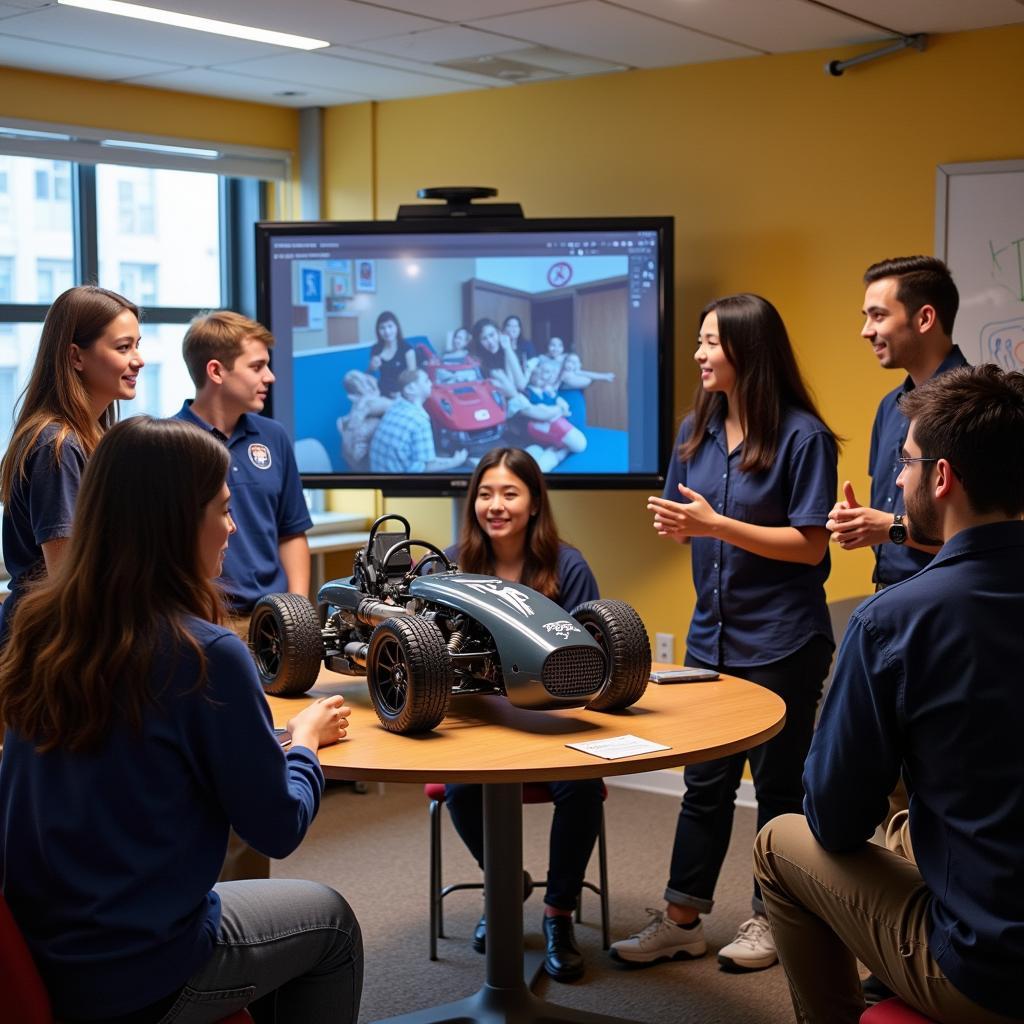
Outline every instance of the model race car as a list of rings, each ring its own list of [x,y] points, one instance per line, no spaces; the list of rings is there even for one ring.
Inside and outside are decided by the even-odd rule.
[[[569,613],[535,590],[485,575],[462,573],[437,546],[411,539],[408,520],[389,514],[373,523],[365,548],[356,554],[353,576],[324,583],[318,594],[318,610],[301,594],[270,594],[258,600],[250,620],[249,642],[264,691],[274,695],[301,694],[314,685],[322,663],[335,672],[366,677],[372,702],[384,729],[404,734],[431,730],[445,718],[453,694],[498,694],[524,709],[583,708],[612,711],[631,706],[645,693],[651,666],[650,644],[644,625],[633,608],[617,599],[585,602]],[[415,564],[410,551],[415,545],[429,552]],[[402,524],[402,532],[381,530],[389,520]]]
[[[463,362],[454,364],[443,363],[435,359],[424,364],[423,368],[431,380],[432,390],[424,405],[433,426],[438,450],[449,454],[460,448],[467,448],[478,453],[499,441],[504,431],[506,420],[505,397],[491,381],[484,379],[479,362],[468,356]]]

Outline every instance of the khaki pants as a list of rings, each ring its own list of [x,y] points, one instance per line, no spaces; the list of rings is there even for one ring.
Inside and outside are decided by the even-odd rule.
[[[1010,1024],[1011,1018],[988,1012],[964,996],[947,980],[928,949],[926,930],[932,898],[915,864],[899,853],[911,854],[906,813],[894,817],[887,834],[887,849],[871,844],[851,853],[831,854],[818,845],[802,815],[783,815],[766,824],[755,841],[754,864],[779,956],[787,975],[797,1020],[803,1024],[857,1024],[865,1006],[855,960],[859,958],[884,984],[921,1013],[945,1024]]]

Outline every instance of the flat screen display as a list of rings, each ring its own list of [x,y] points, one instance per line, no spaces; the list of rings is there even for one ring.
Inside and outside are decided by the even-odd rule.
[[[464,490],[476,461],[492,446],[518,446],[533,453],[554,487],[654,487],[662,476],[671,440],[672,218],[569,220],[432,218],[391,222],[264,223],[257,226],[258,315],[275,336],[271,415],[284,425],[293,440],[305,487],[373,486],[390,493],[449,494]]]

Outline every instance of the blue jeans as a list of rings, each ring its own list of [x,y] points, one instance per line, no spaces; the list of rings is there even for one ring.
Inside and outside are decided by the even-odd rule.
[[[585,876],[585,871],[600,829],[603,797],[603,782],[597,779],[548,783],[554,808],[550,837],[548,880],[544,903],[557,909],[568,911],[575,909]],[[483,831],[482,786],[474,784],[448,784],[445,788],[447,805],[454,827],[479,865],[483,868]]]
[[[687,654],[685,664],[737,675],[770,689],[785,701],[787,718],[784,727],[774,738],[750,750],[684,768],[685,791],[678,820],[665,899],[669,902],[695,908],[703,914],[712,911],[714,891],[729,844],[737,794],[745,763],[749,758],[757,802],[757,830],[782,813],[803,814],[803,767],[813,733],[816,710],[834,647],[826,637],[818,635],[788,657],[766,665],[737,668],[709,665]],[[765,913],[759,885],[754,879],[752,906],[755,913]]]
[[[360,928],[347,902],[331,888],[311,881],[275,879],[227,882],[214,887],[222,901],[222,917],[214,951],[206,965],[191,977],[159,1024],[212,1024],[246,1006],[258,1024],[356,1024],[363,978],[363,954]]]

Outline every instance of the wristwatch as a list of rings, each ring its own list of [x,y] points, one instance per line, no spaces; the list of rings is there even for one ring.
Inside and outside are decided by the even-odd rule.
[[[907,528],[903,520],[903,516],[895,513],[893,523],[889,528],[888,535],[890,541],[895,544],[900,545],[904,544],[907,538]]]

